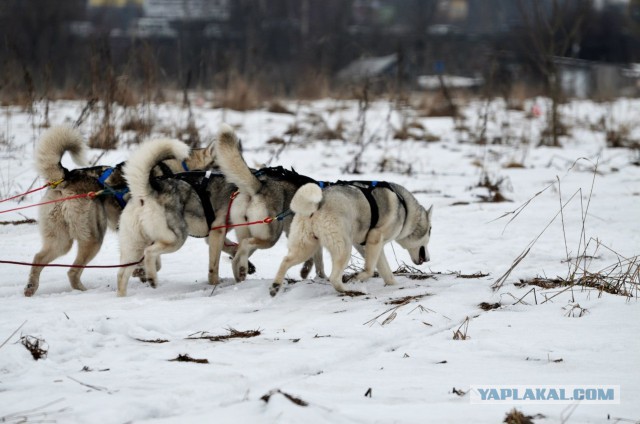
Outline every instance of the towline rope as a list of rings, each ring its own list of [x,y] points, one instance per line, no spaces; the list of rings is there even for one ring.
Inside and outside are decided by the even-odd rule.
[[[22,197],[27,195],[44,189],[48,187],[55,187],[64,181],[61,178],[60,180],[54,181],[49,182],[42,186],[38,188],[30,190],[26,192],[10,197],[5,199],[1,199],[0,202],[1,203],[18,198]]]
[[[29,208],[38,206],[60,202],[70,200],[84,198],[88,198],[92,200],[98,196],[103,194],[104,190],[99,190],[101,191],[84,193],[61,198],[24,206],[0,211],[0,214],[15,211]]]
[[[64,264],[45,264],[14,261],[0,260],[0,263],[5,264],[20,265],[25,266],[48,267],[78,268],[118,268],[131,266],[140,264],[144,259],[144,257],[138,261],[124,264],[110,265],[86,265]]]

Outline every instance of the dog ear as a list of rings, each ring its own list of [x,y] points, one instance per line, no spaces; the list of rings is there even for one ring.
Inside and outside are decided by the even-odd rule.
[[[433,208],[433,205],[431,205],[429,209],[427,211],[427,216],[429,220],[431,220]]]

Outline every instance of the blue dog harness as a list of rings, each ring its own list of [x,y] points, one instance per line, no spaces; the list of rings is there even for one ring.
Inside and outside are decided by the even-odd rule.
[[[124,208],[126,205],[126,201],[124,197],[129,191],[129,187],[125,187],[122,189],[115,189],[110,186],[106,184],[106,180],[111,176],[115,169],[116,168],[110,167],[104,171],[97,180],[106,193],[112,195],[116,200],[121,208]]]

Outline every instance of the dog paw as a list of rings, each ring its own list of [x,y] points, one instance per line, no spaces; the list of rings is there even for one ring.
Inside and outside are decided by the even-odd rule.
[[[156,281],[152,278],[147,278],[147,281],[149,285],[153,288],[157,288],[157,286]]]
[[[220,282],[219,276],[214,274],[215,273],[210,272],[208,278],[208,283],[211,285],[218,285]]]
[[[248,265],[248,274],[251,275],[255,273],[256,272],[256,268],[253,263],[252,264],[249,260]]]
[[[238,281],[240,282],[245,280],[247,275],[247,267],[243,266],[240,266],[238,270]]]
[[[37,286],[30,284],[29,284],[25,287],[24,292],[25,297],[30,297],[34,295],[37,289]]]
[[[72,283],[71,286],[73,289],[81,291],[85,291],[87,290],[85,286],[80,282],[76,282],[78,283]]]
[[[372,274],[364,271],[362,271],[355,276],[355,279],[358,281],[363,282],[371,278]]]
[[[384,281],[385,286],[392,286],[397,284],[397,281],[394,279],[389,279]]]
[[[271,296],[273,297],[279,292],[281,285],[282,284],[273,283],[269,291]]]
[[[144,268],[136,268],[133,272],[132,276],[140,279],[140,281],[144,283],[147,282],[146,274]]]

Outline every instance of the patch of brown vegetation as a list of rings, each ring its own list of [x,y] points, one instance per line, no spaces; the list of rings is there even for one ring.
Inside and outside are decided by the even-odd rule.
[[[48,353],[48,346],[46,342],[42,339],[32,336],[27,335],[21,337],[20,340],[21,344],[30,352],[34,360],[45,359]]]
[[[195,333],[199,336],[191,335],[186,339],[204,339],[212,341],[224,341],[235,338],[249,338],[258,336],[262,333],[258,330],[240,331],[233,328],[230,328],[227,330],[229,334],[223,335],[212,336],[205,332]]]
[[[192,358],[187,354],[180,354],[175,358],[168,361],[175,362],[190,362],[203,364],[207,364],[209,363],[208,359],[196,359]]]
[[[282,395],[296,405],[304,407],[308,406],[308,402],[305,401],[299,398],[282,391],[279,389],[275,389],[270,391],[266,394],[259,398],[266,403],[268,403],[271,397],[276,394],[280,394]]]

